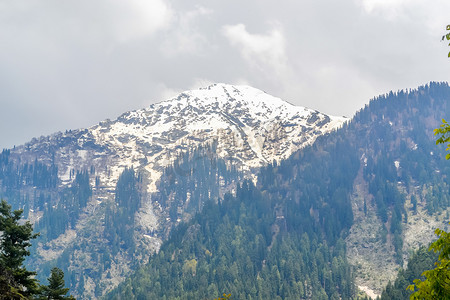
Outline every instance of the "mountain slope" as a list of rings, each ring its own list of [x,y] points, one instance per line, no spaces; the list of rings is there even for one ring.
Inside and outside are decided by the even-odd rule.
[[[138,262],[144,260],[160,246],[161,242],[169,233],[171,227],[201,209],[204,195],[192,197],[197,203],[189,200],[195,193],[198,182],[193,185],[189,177],[194,171],[191,167],[183,165],[183,154],[188,153],[190,159],[217,169],[201,175],[212,179],[217,189],[208,188],[208,195],[220,195],[235,188],[236,182],[244,178],[251,178],[255,168],[286,158],[293,152],[314,142],[317,137],[341,126],[347,119],[328,116],[312,110],[295,106],[251,87],[216,84],[203,89],[185,92],[170,100],[152,105],[148,108],[126,113],[113,121],[107,120],[87,129],[74,130],[34,139],[29,143],[3,152],[0,158],[0,194],[15,206],[24,208],[26,216],[35,223],[42,236],[29,263],[47,268],[56,263],[60,265],[68,272],[71,285],[87,297],[99,296],[122,279]],[[132,175],[123,176],[129,180],[120,186],[135,185],[137,206],[130,210],[120,206],[119,177],[130,170],[136,173],[136,181]],[[120,223],[128,220],[131,231],[114,230],[114,220]],[[185,186],[184,192],[170,190],[165,180]],[[132,235],[131,241],[124,238],[125,232]],[[222,158],[220,166],[210,164]]]
[[[159,253],[151,257],[147,265],[140,266],[136,272],[115,290],[107,295],[105,299],[210,299],[231,293],[233,299],[351,299],[355,293],[351,269],[345,257],[345,242],[341,239],[336,243],[326,243],[317,231],[305,231],[302,227],[292,228],[292,220],[288,215],[274,214],[279,204],[279,199],[267,197],[250,182],[244,181],[237,189],[235,196],[228,194],[218,203],[208,202],[202,212],[198,214],[190,221],[177,227],[172,233],[170,239],[162,245]],[[313,218],[309,215],[308,222],[314,224]]]
[[[138,166],[156,174],[173,159],[175,153],[185,150],[195,145],[217,141],[219,145],[219,157],[232,159],[246,170],[288,157],[292,152],[313,142],[316,137],[341,126],[348,119],[340,117],[331,117],[306,108],[294,106],[278,98],[273,97],[259,90],[246,86],[234,86],[222,84],[216,84],[203,89],[185,92],[170,100],[155,104],[146,109],[129,112],[122,115],[114,121],[107,120],[87,129],[71,131],[33,140],[25,145],[12,150],[10,159],[33,162],[36,157],[41,162],[49,164],[55,160],[58,168],[58,176],[63,185],[71,182],[70,171],[94,168],[103,186],[112,189],[123,167]],[[153,174],[148,190],[153,191],[158,176]],[[102,170],[109,166],[108,173]]]
[[[388,281],[393,279],[398,268],[403,265],[409,255],[421,245],[426,245],[434,238],[433,229],[437,227],[446,228],[450,203],[449,191],[450,165],[439,152],[445,150],[436,146],[432,130],[440,125],[440,120],[450,114],[450,89],[447,83],[432,83],[411,91],[401,91],[380,96],[374,99],[340,130],[325,137],[319,138],[312,146],[300,151],[281,163],[275,175],[270,176],[276,181],[272,185],[284,187],[284,193],[290,194],[293,199],[311,197],[323,199],[317,207],[323,209],[316,214],[319,222],[337,224],[328,220],[337,216],[329,213],[327,207],[342,203],[333,199],[334,195],[338,192],[347,196],[347,203],[351,206],[353,219],[351,223],[344,223],[348,231],[345,235],[348,259],[356,268],[356,284],[373,295],[379,294]],[[343,162],[348,161],[353,162],[331,168],[335,161]],[[261,172],[259,177],[262,181],[266,176]],[[271,186],[269,180],[263,184]]]
[[[257,187],[247,187],[255,197],[237,194],[237,198],[229,197],[219,202],[220,208],[206,210],[188,225],[182,225],[172,238],[160,248],[170,250],[151,258],[148,264],[108,296],[113,298],[123,296],[132,299],[147,292],[170,298],[179,295],[203,296],[206,292],[212,295],[233,291],[233,295],[243,299],[283,297],[314,299],[332,297],[336,299],[355,296],[352,279],[337,289],[330,289],[330,282],[336,283],[334,275],[339,274],[353,278],[358,287],[373,295],[380,295],[384,286],[395,277],[396,271],[419,245],[426,245],[434,238],[433,227],[445,228],[450,215],[450,165],[434,142],[433,129],[439,126],[441,118],[450,115],[450,87],[445,83],[431,83],[408,92],[401,91],[380,96],[356,114],[351,121],[335,132],[318,138],[315,143],[296,152],[285,160],[260,168]],[[296,237],[304,236],[346,256],[348,261],[333,257],[331,265],[339,266],[329,273],[326,263],[321,270],[313,268],[331,257],[329,252],[315,249],[315,254],[296,243]],[[238,264],[234,270],[233,261],[251,252],[256,243],[247,237],[254,237],[256,227],[262,235],[264,242],[260,256]],[[291,268],[286,268],[293,256],[298,256],[297,261],[303,261],[302,255],[307,256],[308,266]],[[170,277],[171,286],[161,289],[167,279],[157,270],[170,270],[175,276]],[[225,224],[229,230],[214,231],[212,239],[210,233],[211,223]],[[236,247],[242,239],[229,237],[230,232],[247,239],[245,243],[249,248]],[[264,266],[270,263],[272,268],[269,273],[275,276],[267,280],[263,278]],[[199,288],[192,278],[197,272],[206,278]],[[337,271],[349,268],[349,263],[353,265],[353,274]],[[271,251],[285,249],[272,260]],[[176,268],[183,269],[183,265],[194,273],[178,272]],[[228,276],[217,279],[214,274],[223,273]],[[311,288],[305,295],[305,284]],[[258,287],[258,280],[267,283]],[[221,265],[220,255],[225,255]],[[249,273],[244,268],[258,272]],[[253,218],[262,224],[251,222]],[[205,255],[205,247],[211,254]],[[258,211],[266,212],[257,216]],[[214,220],[208,222],[210,215]]]

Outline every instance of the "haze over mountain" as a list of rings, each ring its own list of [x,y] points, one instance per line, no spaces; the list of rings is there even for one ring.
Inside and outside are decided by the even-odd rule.
[[[160,253],[152,257],[147,265],[140,266],[130,278],[108,295],[109,299],[137,298],[146,297],[175,299],[181,297],[200,299],[230,291],[234,297],[245,299],[350,299],[356,297],[359,289],[371,296],[379,295],[389,281],[394,279],[397,271],[420,245],[426,245],[434,238],[433,228],[446,228],[450,204],[448,176],[450,167],[434,143],[433,129],[439,125],[440,119],[450,113],[450,89],[447,83],[432,83],[414,90],[393,92],[376,97],[341,128],[327,135],[320,136],[313,144],[299,150],[286,159],[260,168],[255,186],[248,182],[238,185],[236,194],[225,196],[222,201],[207,204],[203,211],[173,231],[169,239],[162,244]],[[172,186],[175,198],[182,199],[185,190]]]
[[[320,137],[311,145],[297,151],[287,159],[261,168],[256,187],[246,182],[239,186],[237,194],[209,206],[194,219],[179,227],[161,247],[161,252],[138,269],[133,276],[107,296],[112,299],[138,298],[142,296],[197,299],[219,294],[223,291],[244,299],[323,299],[349,299],[356,296],[358,288],[375,297],[389,281],[394,279],[397,271],[420,245],[426,246],[434,237],[433,231],[437,227],[447,229],[450,201],[449,178],[450,166],[444,157],[444,149],[435,145],[433,129],[439,126],[441,118],[450,114],[450,89],[447,83],[431,83],[415,90],[392,92],[376,97],[339,130]]]
[[[307,108],[295,106],[251,87],[215,84],[202,89],[184,92],[174,98],[143,109],[125,113],[115,120],[107,120],[86,129],[74,130],[34,139],[26,144],[4,152],[2,156],[1,192],[16,207],[25,207],[27,217],[37,224],[36,229],[42,232],[42,237],[30,264],[41,266],[47,261],[49,266],[54,260],[64,263],[64,270],[70,270],[73,285],[87,297],[99,296],[123,279],[131,269],[130,262],[144,261],[150,254],[158,249],[161,242],[169,233],[171,226],[192,215],[202,207],[202,201],[196,199],[197,206],[188,205],[190,195],[180,203],[163,200],[158,194],[168,175],[168,169],[188,153],[197,153],[189,160],[210,161],[221,159],[225,165],[209,172],[215,174],[217,188],[205,187],[220,196],[234,190],[237,182],[246,177],[256,181],[256,169],[269,163],[287,158],[295,151],[313,143],[316,138],[342,126],[347,119],[343,117],[332,117]],[[124,192],[126,200],[120,199],[119,182],[122,175],[127,185],[137,180],[140,188],[134,199]],[[190,177],[193,171],[180,165],[171,171],[178,177],[173,184],[180,185],[184,177]],[[121,223],[132,230],[120,233],[114,227]],[[119,214],[114,207],[121,203],[126,211]],[[125,235],[131,235],[131,240],[123,242]],[[191,195],[195,191],[188,188],[187,193]],[[136,203],[130,210],[131,202]]]
[[[63,184],[70,182],[70,171],[87,169],[92,166],[96,168],[101,182],[109,188],[113,188],[121,171],[126,167],[142,168],[156,175],[177,153],[199,144],[206,144],[215,141],[220,145],[217,153],[220,158],[230,157],[238,163],[246,170],[277,160],[285,159],[293,152],[313,142],[317,136],[328,132],[342,125],[347,119],[343,117],[331,117],[310,109],[295,106],[251,87],[217,84],[202,89],[184,92],[172,99],[152,105],[148,108],[125,113],[113,121],[107,120],[87,129],[75,130],[35,139],[25,145],[16,147],[11,152],[11,158],[19,154],[22,160],[38,158],[40,161],[51,162],[53,158],[57,159],[58,175]],[[151,183],[155,183],[159,176],[153,175]],[[103,168],[109,168],[108,172],[104,172]]]
[[[194,91],[187,91],[172,99],[104,121],[90,128],[36,138],[24,145],[3,151],[0,156],[0,194],[17,208],[21,207],[41,234],[27,265],[46,274],[54,264],[63,269],[73,293],[82,298],[97,298],[111,291],[106,297],[117,299],[149,297],[170,299],[183,296],[194,299],[219,296],[223,292],[233,292],[233,297],[270,299],[274,298],[349,299],[362,290],[371,295],[379,295],[414,250],[432,240],[434,227],[445,228],[450,212],[450,167],[436,147],[432,131],[450,112],[450,89],[447,83],[432,82],[415,90],[392,92],[376,97],[350,120],[325,115],[313,110],[295,106],[250,87],[218,84]]]
[[[212,82],[222,82],[251,85],[298,105],[311,107],[327,114],[351,116],[373,96],[391,90],[414,88],[430,80],[441,81],[450,79],[446,43],[440,42],[449,18],[450,4],[449,0],[419,1],[354,0],[294,1],[277,2],[256,0],[246,1],[230,0],[225,2],[211,1],[159,0],[97,1],[95,7],[88,1],[69,0],[59,3],[3,1],[0,22],[0,34],[4,46],[0,48],[0,119],[9,126],[0,126],[0,149],[21,145],[34,137],[68,129],[86,128],[106,118],[112,119],[126,111],[142,108],[187,90],[205,86]]]

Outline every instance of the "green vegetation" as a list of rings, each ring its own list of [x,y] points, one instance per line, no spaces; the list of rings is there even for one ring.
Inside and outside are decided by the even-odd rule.
[[[434,136],[439,135],[439,137],[436,141],[436,145],[443,144],[447,144],[446,152],[450,150],[450,126],[445,119],[442,119],[442,123],[439,128],[434,129]],[[450,159],[450,153],[448,154],[444,157],[448,160]]]
[[[398,272],[397,277],[394,283],[389,282],[386,287],[383,291],[381,295],[381,300],[397,300],[408,299],[413,292],[407,288],[413,280],[419,278],[423,280],[425,277],[421,274],[426,270],[432,268],[438,257],[438,255],[433,252],[429,252],[426,247],[422,247],[412,255],[408,261],[407,267],[406,269],[402,269]]]
[[[115,205],[108,206],[105,215],[105,228],[104,233],[105,237],[109,242],[111,246],[111,252],[113,256],[116,255],[120,248],[127,249],[133,251],[135,247],[134,236],[134,216],[141,204],[141,191],[142,177],[136,174],[133,168],[126,168],[121,174],[116,185],[115,196]]]
[[[213,300],[232,300],[231,298],[231,294],[225,294],[225,292],[222,296],[222,297],[216,298]]]
[[[435,233],[440,237],[430,245],[429,251],[439,252],[439,256],[434,269],[426,270],[421,274],[427,278],[425,279],[415,279],[414,284],[408,287],[410,290],[419,289],[411,295],[410,299],[450,299],[450,234],[440,229],[436,229]]]
[[[67,299],[71,300],[75,300],[75,298],[71,296],[66,296],[70,288],[65,288],[64,273],[59,268],[55,267],[51,271],[51,275],[48,279],[48,286],[42,286],[40,292],[39,300],[46,300],[51,299],[60,300]]]
[[[251,182],[246,181],[237,188],[236,197],[228,194],[219,203],[207,202],[202,211],[186,224],[180,224],[172,233],[170,238],[152,258],[147,266],[140,267],[136,273],[108,296],[109,299],[209,299],[219,296],[219,291],[227,291],[232,294],[234,299],[296,299],[300,298],[325,299],[350,299],[354,292],[352,273],[345,257],[345,243],[340,239],[330,245],[314,233],[308,234],[300,227],[288,229],[284,216],[274,213],[277,202],[263,195]]]
[[[0,194],[16,209],[23,209],[23,216],[40,217],[34,227],[42,234],[34,244],[42,242],[41,250],[46,251],[53,240],[69,229],[77,230],[77,242],[66,246],[54,261],[42,262],[37,255],[26,261],[28,269],[38,271],[38,279],[42,281],[55,265],[64,271],[70,289],[80,295],[86,291],[99,298],[110,284],[124,277],[144,261],[149,265],[143,266],[112,295],[143,295],[149,290],[160,298],[175,299],[185,292],[188,298],[197,299],[219,297],[223,292],[232,293],[233,299],[279,297],[294,298],[298,295],[320,298],[354,297],[353,274],[345,258],[345,240],[352,226],[361,216],[376,213],[381,225],[374,239],[381,238],[387,248],[396,250],[395,258],[398,264],[402,263],[403,236],[408,216],[426,210],[431,215],[447,209],[450,203],[450,176],[450,167],[436,152],[429,132],[438,125],[433,120],[450,114],[448,100],[450,89],[446,83],[431,83],[416,90],[392,92],[374,99],[341,129],[319,139],[312,145],[295,153],[285,161],[271,163],[260,169],[257,183],[243,182],[245,170],[233,160],[233,148],[226,159],[218,159],[216,144],[199,146],[195,149],[184,149],[173,158],[173,163],[165,168],[150,199],[156,208],[159,226],[148,228],[135,224],[137,214],[146,200],[147,175],[145,170],[125,169],[116,185],[114,201],[105,200],[95,206],[95,217],[91,219],[86,206],[91,196],[104,188],[93,167],[88,171],[71,170],[69,185],[62,185],[57,176],[57,162],[51,159],[52,150],[48,150],[48,157],[39,152],[29,162],[13,151],[5,150],[0,154]],[[139,235],[164,239],[161,252],[148,259],[147,247],[140,247]],[[79,232],[76,226],[85,212],[87,216],[85,230]],[[2,278],[10,278],[10,273],[1,270]],[[129,263],[129,268],[119,269],[124,262]],[[90,187],[94,180],[97,189]]]
[[[409,261],[407,271],[400,270],[393,286],[390,281],[383,293],[381,299],[404,299],[409,296],[410,299],[450,299],[450,233],[436,228],[435,233],[439,238],[429,246],[428,253],[422,247]],[[446,151],[450,150],[450,125],[442,118],[442,123],[439,128],[434,129],[434,134],[439,136],[436,142],[437,145],[442,144],[447,144]],[[447,154],[445,158],[450,160],[450,154]],[[414,281],[414,284],[407,284]],[[450,29],[450,25],[447,29]]]
[[[29,271],[23,264],[26,256],[31,255],[28,249],[31,245],[31,240],[36,238],[39,234],[33,234],[33,228],[30,222],[26,221],[24,224],[20,224],[23,211],[19,210],[11,211],[11,206],[5,201],[1,199],[0,206],[0,299],[75,299],[72,297],[63,297],[69,290],[64,288],[63,272],[59,268],[54,268],[50,277],[48,286],[39,285],[34,276],[37,272]]]
[[[447,33],[447,34],[442,37],[442,40],[446,39],[448,42],[450,39],[450,32]],[[449,31],[450,31],[450,25],[447,25],[446,30]],[[449,51],[448,56],[450,59],[450,53]],[[449,45],[450,47],[450,42]]]
[[[440,237],[429,246],[428,250],[424,247],[420,248],[409,260],[407,270],[400,270],[393,286],[390,282],[382,293],[381,300],[412,299],[450,299],[450,234],[437,228],[435,233]],[[414,284],[409,284],[414,281]]]
[[[217,150],[217,141],[209,145],[204,145],[194,149],[190,149],[183,153],[178,154],[172,165],[167,166],[164,170],[158,186],[158,192],[151,198],[159,203],[168,214],[170,221],[165,227],[165,231],[164,235],[166,235],[181,217],[187,218],[202,210],[204,203],[211,200],[217,202],[223,192],[224,187],[232,186],[242,178],[242,173],[237,170],[238,168],[232,159],[227,160],[219,159],[216,154]]]
[[[43,236],[43,241],[55,239],[69,228],[75,228],[76,223],[83,208],[85,208],[92,193],[92,189],[89,182],[89,175],[87,171],[77,171],[71,186],[63,189],[53,197],[50,196],[44,197],[44,193],[40,194],[39,201],[44,213],[42,219],[36,224],[36,228]]]
[[[23,265],[26,256],[31,255],[27,248],[31,246],[30,240],[35,239],[38,235],[33,233],[33,229],[30,221],[20,226],[19,222],[22,214],[21,210],[11,212],[11,206],[6,203],[3,199],[0,204],[0,230],[1,234],[0,255],[0,265],[2,269],[2,280],[0,290],[4,291],[5,298],[9,298],[28,297],[37,293],[38,287],[36,280],[32,277],[37,273],[27,270]]]
[[[412,291],[417,290],[411,295],[410,299],[450,299],[450,233],[436,228],[435,233],[439,238],[429,246],[429,250],[439,254],[437,262],[435,264],[435,268],[426,270],[421,274],[426,279],[415,279],[414,284],[409,286],[408,289]],[[449,134],[450,130],[450,125],[443,119],[440,127],[434,130],[434,134],[439,136],[435,144],[447,144],[446,151],[450,150],[450,138]],[[446,154],[446,159],[450,160],[450,154]],[[450,32],[447,37],[448,41],[450,38]],[[446,28],[450,31],[450,25]]]
[[[427,209],[430,215],[447,208],[449,204],[449,178],[440,175],[450,172],[449,166],[442,163],[442,158],[434,154],[429,117],[450,113],[447,101],[450,90],[447,84],[432,83],[415,91],[391,93],[378,97],[356,115],[352,121],[336,132],[320,138],[311,146],[299,151],[280,163],[274,162],[260,169],[256,186],[249,182],[241,183],[236,189],[236,195],[218,196],[207,180],[216,178],[209,164],[197,168],[197,158],[192,152],[180,157],[172,166],[167,168],[155,199],[167,210],[172,221],[179,219],[187,212],[192,214],[192,219],[172,229],[168,240],[164,242],[159,253],[152,256],[146,266],[142,266],[128,279],[108,295],[106,299],[212,299],[224,291],[232,294],[234,299],[296,299],[300,298],[327,299],[357,297],[353,281],[354,275],[346,259],[345,238],[354,221],[351,198],[356,178],[368,184],[367,204],[357,209],[375,211],[385,230],[385,243],[391,243],[395,250],[397,263],[402,264],[403,228],[408,216],[405,206],[407,193],[411,196],[413,214],[419,207]],[[223,177],[231,185],[235,177]],[[218,159],[215,163],[218,167],[222,162]]]

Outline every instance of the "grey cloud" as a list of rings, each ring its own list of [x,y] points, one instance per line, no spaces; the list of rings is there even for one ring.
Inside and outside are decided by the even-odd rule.
[[[431,80],[449,80],[450,71],[446,45],[439,41],[449,17],[444,13],[450,10],[450,3],[445,0],[433,1],[371,0],[270,1],[266,0],[230,1],[135,0],[131,1],[42,1],[36,2],[0,0],[0,38],[3,42],[0,51],[0,148],[23,143],[35,136],[70,129],[90,126],[106,118],[114,118],[126,111],[143,107],[179,92],[209,82],[246,83],[294,103],[323,111],[330,114],[351,116],[374,96],[392,90],[415,87]]]

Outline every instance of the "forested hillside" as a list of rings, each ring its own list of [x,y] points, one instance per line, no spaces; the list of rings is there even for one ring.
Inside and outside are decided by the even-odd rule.
[[[148,263],[109,297],[131,297],[153,292],[161,298],[176,299],[184,294],[194,299],[208,295],[217,296],[223,292],[232,292],[236,299],[273,298],[295,298],[346,297],[355,296],[354,275],[357,285],[365,284],[377,292],[388,282],[387,277],[394,279],[395,271],[419,243],[427,244],[433,237],[432,231],[421,227],[424,220],[431,227],[437,224],[442,225],[449,205],[449,168],[435,144],[432,130],[438,126],[442,117],[450,114],[450,88],[445,83],[431,83],[416,90],[391,93],[375,98],[341,129],[320,138],[311,146],[299,151],[286,160],[263,167],[258,174],[258,186],[245,183],[234,196],[226,196],[216,204],[212,204],[192,221],[179,227],[169,241],[162,245],[162,252],[152,257]],[[258,248],[258,240],[261,248],[259,256],[246,255]],[[258,286],[258,280],[267,284]],[[363,266],[369,266],[372,270],[365,270]],[[363,227],[364,222],[369,222],[368,227]],[[169,285],[165,285],[165,280],[171,280]],[[354,267],[350,267],[347,256]],[[306,239],[310,246],[305,248]],[[296,275],[288,275],[292,270]]]
[[[432,130],[439,126],[442,118],[450,115],[450,90],[447,84],[433,83],[411,91],[401,91],[380,96],[374,99],[363,109],[355,115],[351,122],[335,133],[321,138],[311,147],[299,152],[280,164],[274,185],[287,187],[300,193],[305,190],[304,183],[297,185],[292,182],[298,177],[308,180],[315,175],[298,172],[299,168],[314,170],[316,176],[312,183],[322,194],[316,197],[323,199],[331,199],[331,195],[339,190],[345,189],[352,205],[354,220],[351,226],[350,233],[346,238],[349,260],[356,268],[356,281],[358,285],[367,286],[379,293],[388,280],[394,278],[397,268],[403,265],[409,254],[421,245],[426,245],[434,238],[433,228],[446,226],[448,221],[450,166],[440,153],[445,149],[436,146]],[[341,179],[338,187],[333,187],[332,181],[326,179],[329,173],[336,173],[332,177]],[[333,163],[332,161],[344,162],[339,169],[324,165]],[[358,161],[356,173],[350,173],[354,166],[351,162],[356,157]],[[326,210],[318,214],[327,221]],[[266,175],[261,172],[261,178]]]
[[[124,276],[123,270],[136,268],[139,262],[136,258],[148,257],[151,253],[147,245],[143,245],[141,236],[150,241],[158,237],[168,236],[172,227],[180,222],[182,218],[188,220],[199,211],[207,200],[219,198],[226,189],[234,190],[242,175],[231,161],[226,162],[217,158],[216,150],[217,144],[213,143],[190,149],[174,158],[172,164],[163,169],[162,179],[157,183],[157,192],[152,195],[152,203],[148,204],[149,197],[140,171],[125,167],[119,177],[114,192],[114,202],[106,201],[96,208],[98,217],[91,220],[86,229],[77,234],[78,243],[64,248],[64,242],[41,246],[67,232],[74,232],[77,228],[77,222],[86,218],[86,210],[94,208],[87,206],[92,196],[97,197],[102,187],[93,167],[86,171],[70,171],[71,185],[61,188],[61,183],[57,176],[57,168],[53,165],[48,166],[36,161],[31,165],[26,163],[18,165],[9,159],[10,151],[5,149],[0,156],[0,194],[14,205],[14,208],[22,208],[26,217],[35,221],[35,229],[40,235],[32,248],[32,256],[27,262],[32,269],[40,270],[39,274],[49,274],[54,265],[62,269],[66,275],[66,281],[71,290],[79,297],[87,292],[93,296],[100,296],[114,285],[118,276]],[[159,208],[157,212],[164,221],[160,226],[155,227],[148,223],[146,219],[139,219],[135,217],[147,204]],[[74,260],[81,271],[70,267]],[[89,278],[104,281],[94,283]],[[41,280],[46,279],[43,275],[37,277]],[[134,262],[125,266],[127,260]]]
[[[427,245],[433,238],[433,227],[444,227],[449,214],[450,166],[438,152],[445,150],[435,145],[433,129],[439,126],[441,119],[450,115],[450,89],[447,83],[431,83],[415,90],[394,92],[375,98],[340,129],[318,138],[315,143],[296,152],[285,160],[271,162],[259,169],[247,167],[233,157],[233,150],[226,158],[218,156],[220,141],[214,140],[195,144],[176,152],[154,178],[151,169],[128,166],[106,166],[101,172],[93,165],[80,169],[72,168],[60,178],[59,162],[52,155],[51,144],[29,144],[50,157],[46,159],[23,160],[12,150],[4,150],[0,155],[0,196],[5,198],[16,208],[24,208],[24,214],[42,234],[33,246],[28,265],[42,274],[48,274],[55,265],[62,269],[73,293],[83,297],[99,297],[116,286],[134,270],[139,270],[110,295],[130,297],[147,294],[169,299],[188,295],[193,299],[218,296],[227,291],[242,299],[268,298],[347,298],[356,296],[357,287],[380,294],[390,279],[393,283],[398,269],[420,245]],[[112,169],[121,171],[113,189],[103,183]],[[89,154],[80,147],[77,160]],[[94,151],[96,146],[85,142],[86,147]]]
[[[380,298],[382,300],[394,300],[409,299],[409,297],[412,293],[412,291],[408,290],[408,286],[412,284],[414,279],[419,279],[424,280],[424,276],[421,276],[424,271],[434,268],[436,262],[438,258],[438,254],[432,251],[428,251],[428,247],[422,247],[414,253],[409,260],[407,265],[405,269],[400,269],[394,282],[389,281],[386,287],[383,291]]]
[[[49,271],[55,265],[61,267],[68,276],[68,281],[79,297],[96,298],[113,288],[141,263],[146,262],[168,236],[173,227],[182,221],[187,221],[202,208],[205,201],[222,197],[228,191],[235,191],[237,184],[247,177],[255,181],[258,168],[272,161],[285,158],[298,149],[311,144],[317,137],[341,126],[348,118],[329,116],[314,110],[294,105],[252,87],[223,84],[213,84],[207,87],[181,93],[171,99],[153,104],[146,108],[126,112],[114,120],[105,120],[88,128],[72,130],[34,138],[25,144],[3,151],[0,158],[0,195],[14,207],[24,209],[24,214],[42,234],[34,246],[28,264],[38,270]]]
[[[303,230],[298,226],[286,222],[292,218],[276,212],[278,205],[276,199],[268,197],[256,188],[251,182],[246,181],[237,188],[236,196],[228,195],[217,203],[207,202],[202,212],[198,214],[188,223],[179,225],[170,238],[161,248],[159,253],[152,257],[149,265],[142,267],[116,290],[106,298],[120,299],[211,299],[225,293],[231,293],[234,299],[297,299],[301,298],[322,299],[349,299],[355,293],[351,269],[345,257],[345,243],[341,238],[327,244],[319,232]]]

